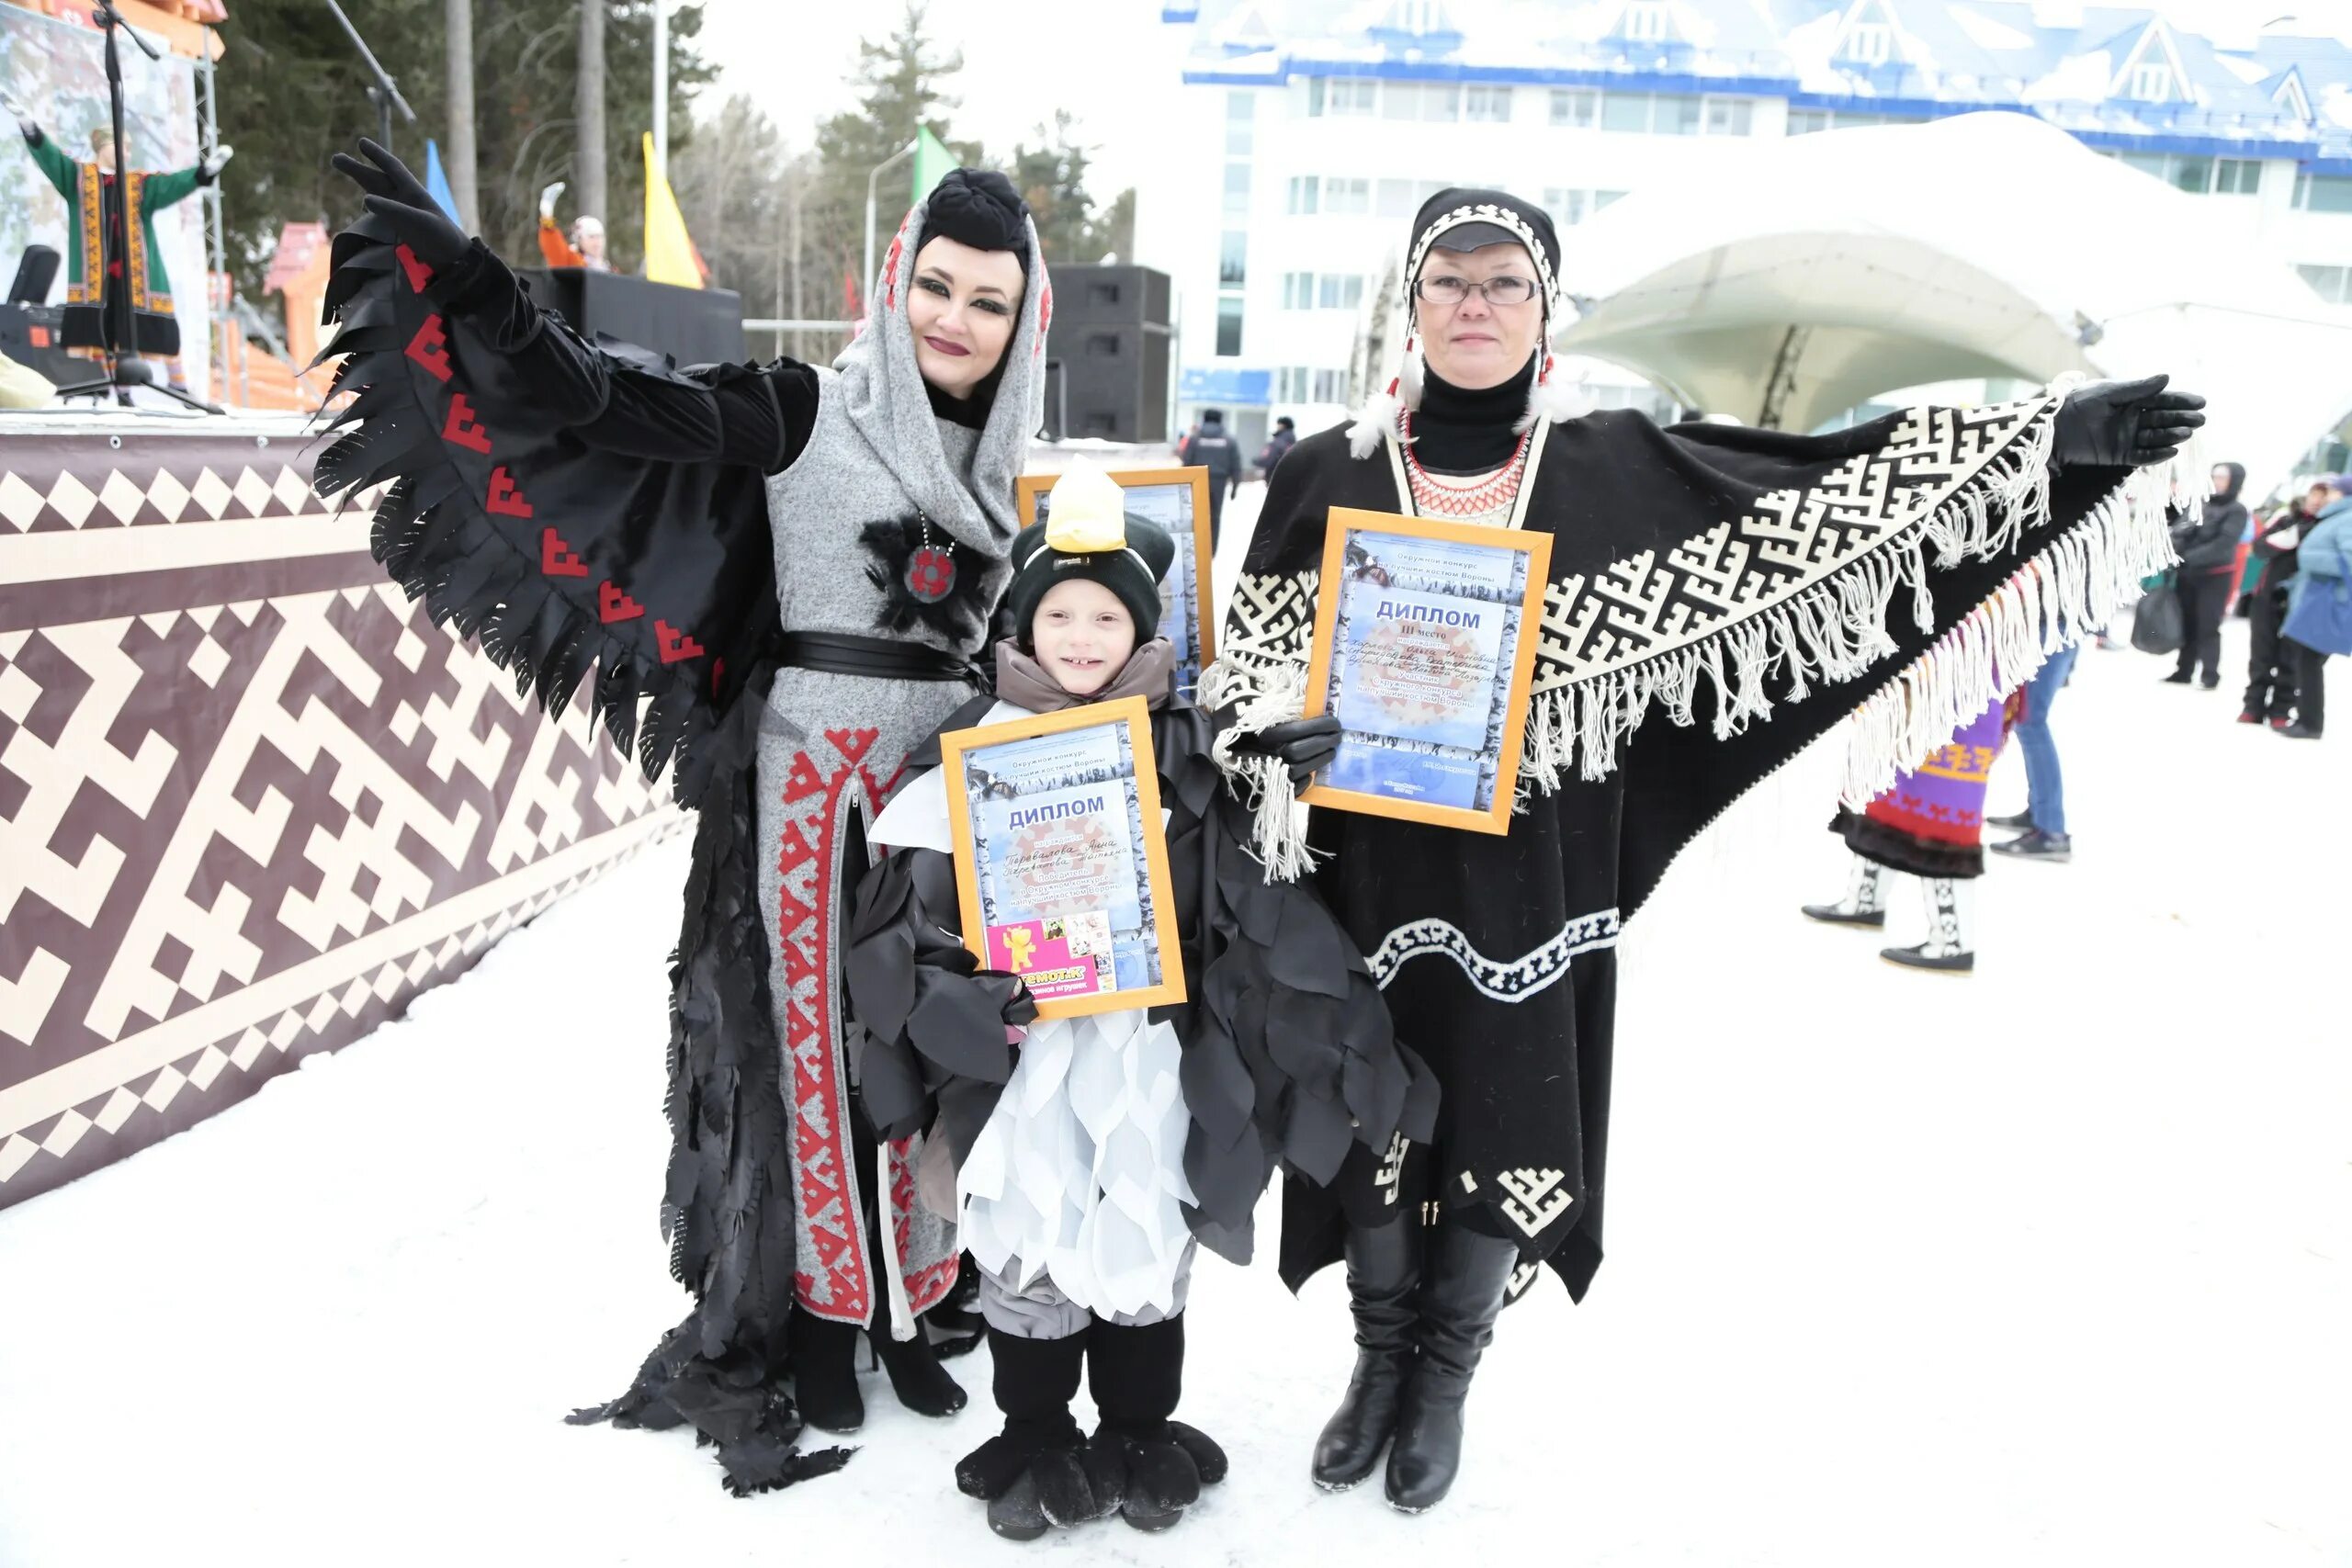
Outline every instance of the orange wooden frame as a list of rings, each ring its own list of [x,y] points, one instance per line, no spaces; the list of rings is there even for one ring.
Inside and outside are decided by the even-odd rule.
[[[1326,712],[1347,537],[1355,532],[1430,539],[1522,552],[1529,557],[1518,644],[1515,649],[1493,802],[1485,809],[1433,806],[1333,787],[1316,781],[1298,796],[1308,805],[1491,834],[1507,834],[1516,790],[1553,541],[1549,534],[1334,506],[1328,516],[1304,716],[1316,717]]]
[[[989,961],[977,871],[974,835],[967,791],[966,754],[1009,742],[1123,723],[1129,728],[1149,883],[1144,893],[1153,915],[1161,980],[1157,986],[1037,1001],[1040,1018],[1062,1018],[1183,1003],[1186,995],[1148,703],[1139,696],[944,733],[941,737],[965,944],[985,966]]]

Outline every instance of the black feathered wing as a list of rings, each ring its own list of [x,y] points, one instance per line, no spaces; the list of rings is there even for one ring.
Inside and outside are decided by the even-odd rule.
[[[335,237],[326,312],[342,329],[322,356],[342,356],[323,423],[339,435],[315,466],[320,494],[344,498],[382,486],[371,542],[374,557],[435,619],[469,637],[548,712],[560,712],[594,671],[593,710],[652,778],[681,755],[680,796],[694,799],[701,781],[692,755],[772,652],[779,618],[763,471],[756,464],[674,461],[595,444],[581,428],[621,388],[711,393],[763,373],[728,365],[684,372],[625,345],[564,343],[562,356],[525,353],[501,338],[506,311],[453,309],[463,266],[438,279],[371,214]],[[533,337],[561,326],[526,307]]]

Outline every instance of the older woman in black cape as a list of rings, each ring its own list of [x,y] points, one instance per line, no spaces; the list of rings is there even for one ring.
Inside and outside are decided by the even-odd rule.
[[[2096,626],[2168,558],[2160,485],[2134,481],[2135,468],[2165,462],[2200,421],[2201,399],[2164,392],[2162,377],[1971,410],[1917,408],[1822,438],[1711,424],[1659,428],[1635,412],[1585,412],[1555,372],[1549,345],[1559,300],[1557,235],[1543,210],[1498,190],[1441,192],[1415,217],[1406,272],[1407,366],[1351,425],[1301,440],[1273,475],[1202,701],[1221,712],[1220,761],[1257,805],[1257,843],[1272,877],[1311,874],[1385,987],[1399,1042],[1424,1056],[1442,1085],[1435,1140],[1354,1161],[1333,1190],[1286,1181],[1283,1269],[1291,1284],[1344,1257],[1360,1350],[1354,1375],[1314,1455],[1313,1478],[1327,1489],[1355,1485],[1386,1456],[1385,1495],[1408,1512],[1434,1506],[1457,1476],[1467,1385],[1504,1303],[1549,1264],[1580,1299],[1600,1263],[1618,935],[1679,851],[1736,797],[1860,705],[1846,797],[1863,802],[2080,627]],[[1327,516],[1335,505],[1543,531],[1554,541],[1537,648],[1516,816],[1498,838],[1329,809],[1301,833],[1293,795],[1343,743],[1336,719],[1300,720]],[[1358,1224],[1349,1183],[1395,1198],[1386,1225]]]

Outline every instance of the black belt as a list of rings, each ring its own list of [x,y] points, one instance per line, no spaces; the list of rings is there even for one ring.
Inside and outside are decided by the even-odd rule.
[[[957,653],[918,643],[848,634],[802,631],[782,634],[779,661],[782,666],[836,674],[880,679],[982,683],[980,669],[969,659]]]

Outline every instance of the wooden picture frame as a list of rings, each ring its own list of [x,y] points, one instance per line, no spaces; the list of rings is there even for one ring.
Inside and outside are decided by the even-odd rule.
[[[1553,541],[1546,534],[1334,506],[1328,520],[1304,716],[1319,716],[1333,705],[1333,668],[1341,607],[1352,587],[1366,581],[1348,561],[1350,539],[1368,536],[1518,552],[1526,558],[1523,592],[1509,602],[1520,611],[1513,646],[1498,660],[1510,678],[1503,700],[1498,745],[1490,752],[1495,769],[1485,806],[1443,805],[1326,783],[1331,771],[1371,755],[1370,747],[1351,758],[1346,748],[1299,795],[1311,805],[1488,834],[1507,833],[1516,792]],[[1462,758],[1448,755],[1428,765],[1460,772]],[[1366,556],[1371,570],[1380,570],[1378,558]],[[1386,578],[1374,580],[1385,592]]]
[[[1176,689],[1189,696],[1197,686],[1199,676],[1215,660],[1216,630],[1213,601],[1214,547],[1209,501],[1209,471],[1204,465],[1148,469],[1114,470],[1107,475],[1125,491],[1191,487],[1191,529],[1178,536],[1179,565],[1189,573],[1193,592],[1189,602],[1194,623],[1185,629],[1192,647],[1179,649]],[[1061,476],[1057,471],[1023,474],[1016,481],[1017,517],[1024,528],[1037,520],[1040,499]]]
[[[1131,776],[1140,846],[1145,885],[1137,889],[1137,909],[1148,912],[1151,938],[1148,942],[1115,944],[1104,953],[1114,966],[1121,953],[1143,955],[1157,967],[1157,981],[1114,989],[1037,996],[1040,1018],[1062,1018],[1182,1003],[1186,993],[1148,703],[1138,696],[944,733],[941,742],[965,943],[984,967],[1024,973],[1001,952],[993,953],[983,900],[982,870],[971,779],[976,759],[1007,745],[1100,728],[1125,728],[1131,772],[1111,780],[1123,786]],[[995,927],[995,931],[1055,923],[1069,917],[1042,917]],[[1092,786],[1083,783],[1046,786],[1062,794]],[[1067,969],[1078,966],[1065,954],[1058,959]]]

